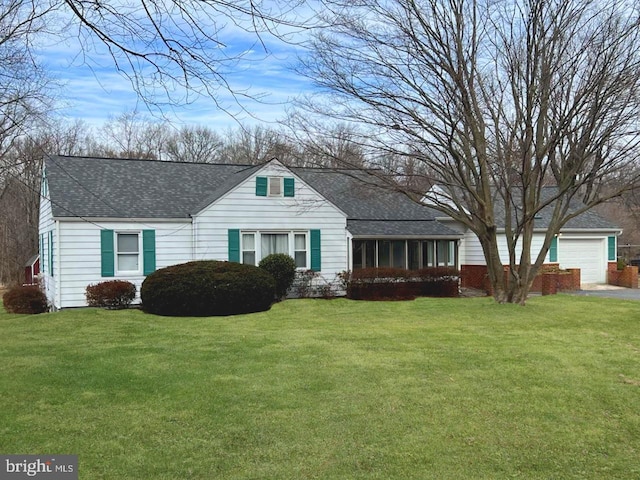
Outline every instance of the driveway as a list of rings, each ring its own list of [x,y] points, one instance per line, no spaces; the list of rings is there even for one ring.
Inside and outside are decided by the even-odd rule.
[[[635,289],[606,285],[583,285],[581,290],[572,293],[576,295],[602,297],[615,298],[619,299],[636,300],[640,301],[640,289]]]

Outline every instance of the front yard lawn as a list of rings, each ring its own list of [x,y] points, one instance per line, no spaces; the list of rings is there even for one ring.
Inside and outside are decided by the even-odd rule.
[[[530,299],[526,307],[496,304],[490,299],[420,299],[410,302],[357,302],[346,300],[292,300],[277,304],[268,312],[223,318],[180,318],[151,316],[136,310],[120,311],[82,309],[32,316],[6,314],[0,306],[0,452],[7,454],[79,454],[80,479],[552,479],[640,479],[640,302],[557,295]]]

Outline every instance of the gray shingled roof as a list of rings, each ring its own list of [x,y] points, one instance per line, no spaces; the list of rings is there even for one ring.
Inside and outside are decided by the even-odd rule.
[[[47,177],[51,194],[53,215],[57,217],[114,218],[185,218],[201,210],[252,174],[261,167],[243,165],[182,163],[142,160],[55,156],[46,160]],[[436,221],[436,211],[417,204],[401,193],[387,191],[374,185],[377,181],[374,176],[362,172],[303,168],[292,168],[294,173],[348,215],[350,231],[355,235],[412,235],[460,237],[458,233]]]
[[[599,215],[593,210],[589,210],[566,222],[568,223],[561,229],[566,231],[571,229],[582,230],[596,230],[600,229],[609,230],[618,230],[620,227]],[[541,210],[535,220],[535,227],[538,229],[545,229],[549,226],[553,213],[553,203]],[[505,224],[505,209],[504,204],[501,200],[497,200],[494,205],[497,222],[499,227],[504,228]],[[550,186],[542,188],[542,198],[550,199],[557,191],[556,187]],[[575,211],[584,206],[577,200],[573,200],[570,205],[569,211]]]
[[[216,165],[139,160],[57,156],[46,159],[46,169],[54,217],[157,218],[185,218],[224,193],[254,172],[257,167],[237,165]]]
[[[254,173],[260,166],[220,164],[202,164],[124,159],[55,156],[46,159],[46,169],[54,217],[180,219],[195,214]],[[389,191],[377,186],[379,182],[374,176],[361,171],[302,168],[291,168],[296,175],[347,214],[349,231],[356,236],[380,235],[439,236],[460,237],[459,233],[435,220],[442,215],[435,210],[419,205],[403,194]],[[569,222],[565,228],[617,228],[594,212],[588,212]],[[546,211],[537,226],[544,227]]]
[[[384,187],[376,177],[361,171],[302,168],[292,168],[293,172],[318,191],[326,198],[340,208],[347,214],[349,219],[364,220],[434,220],[439,216],[438,212],[430,208],[418,204],[402,193],[390,191]]]
[[[419,220],[347,220],[347,228],[354,237],[387,236],[422,237],[435,237],[458,238],[463,236],[439,222],[431,220],[427,221]]]

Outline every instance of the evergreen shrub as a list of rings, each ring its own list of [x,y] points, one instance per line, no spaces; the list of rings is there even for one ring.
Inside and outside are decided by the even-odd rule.
[[[3,304],[7,312],[21,314],[37,314],[47,312],[49,308],[47,299],[45,294],[41,291],[39,287],[30,285],[31,286],[18,286],[11,289],[3,295]]]
[[[123,309],[128,308],[135,298],[136,290],[136,285],[128,281],[116,280],[111,280],[87,286],[85,293],[87,304],[92,307],[101,307],[111,309]]]
[[[290,256],[286,254],[277,253],[268,255],[259,262],[259,268],[263,269],[273,276],[276,286],[276,299],[280,300],[286,296],[287,292],[293,283],[296,275],[296,267],[294,259]]]
[[[256,312],[268,310],[273,302],[275,294],[275,282],[272,276],[264,270],[254,266],[230,262],[209,260],[189,262],[160,269],[147,276],[142,285],[140,293],[143,310],[148,313],[175,316],[217,316]]]

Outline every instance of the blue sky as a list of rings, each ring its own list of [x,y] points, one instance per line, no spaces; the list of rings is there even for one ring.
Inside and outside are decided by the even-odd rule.
[[[237,124],[230,114],[246,125],[274,121],[282,117],[294,96],[310,91],[311,85],[309,81],[296,75],[291,68],[296,59],[296,47],[273,40],[266,44],[268,52],[253,43],[254,39],[243,33],[229,36],[234,48],[245,52],[244,59],[225,77],[233,89],[246,92],[257,99],[237,97],[245,111],[241,109],[237,102],[227,90],[219,89],[216,96],[218,102],[229,112],[223,112],[208,96],[200,96],[191,103],[162,108],[162,113],[176,125],[189,124],[200,124],[216,129],[234,128]],[[137,96],[129,80],[117,70],[105,47],[99,44],[95,46],[95,51],[84,54],[77,39],[72,36],[65,40],[56,39],[40,48],[41,57],[48,71],[62,86],[59,94],[58,113],[69,119],[79,119],[93,126],[100,126],[108,119],[136,109],[142,112],[147,111],[147,107]]]

